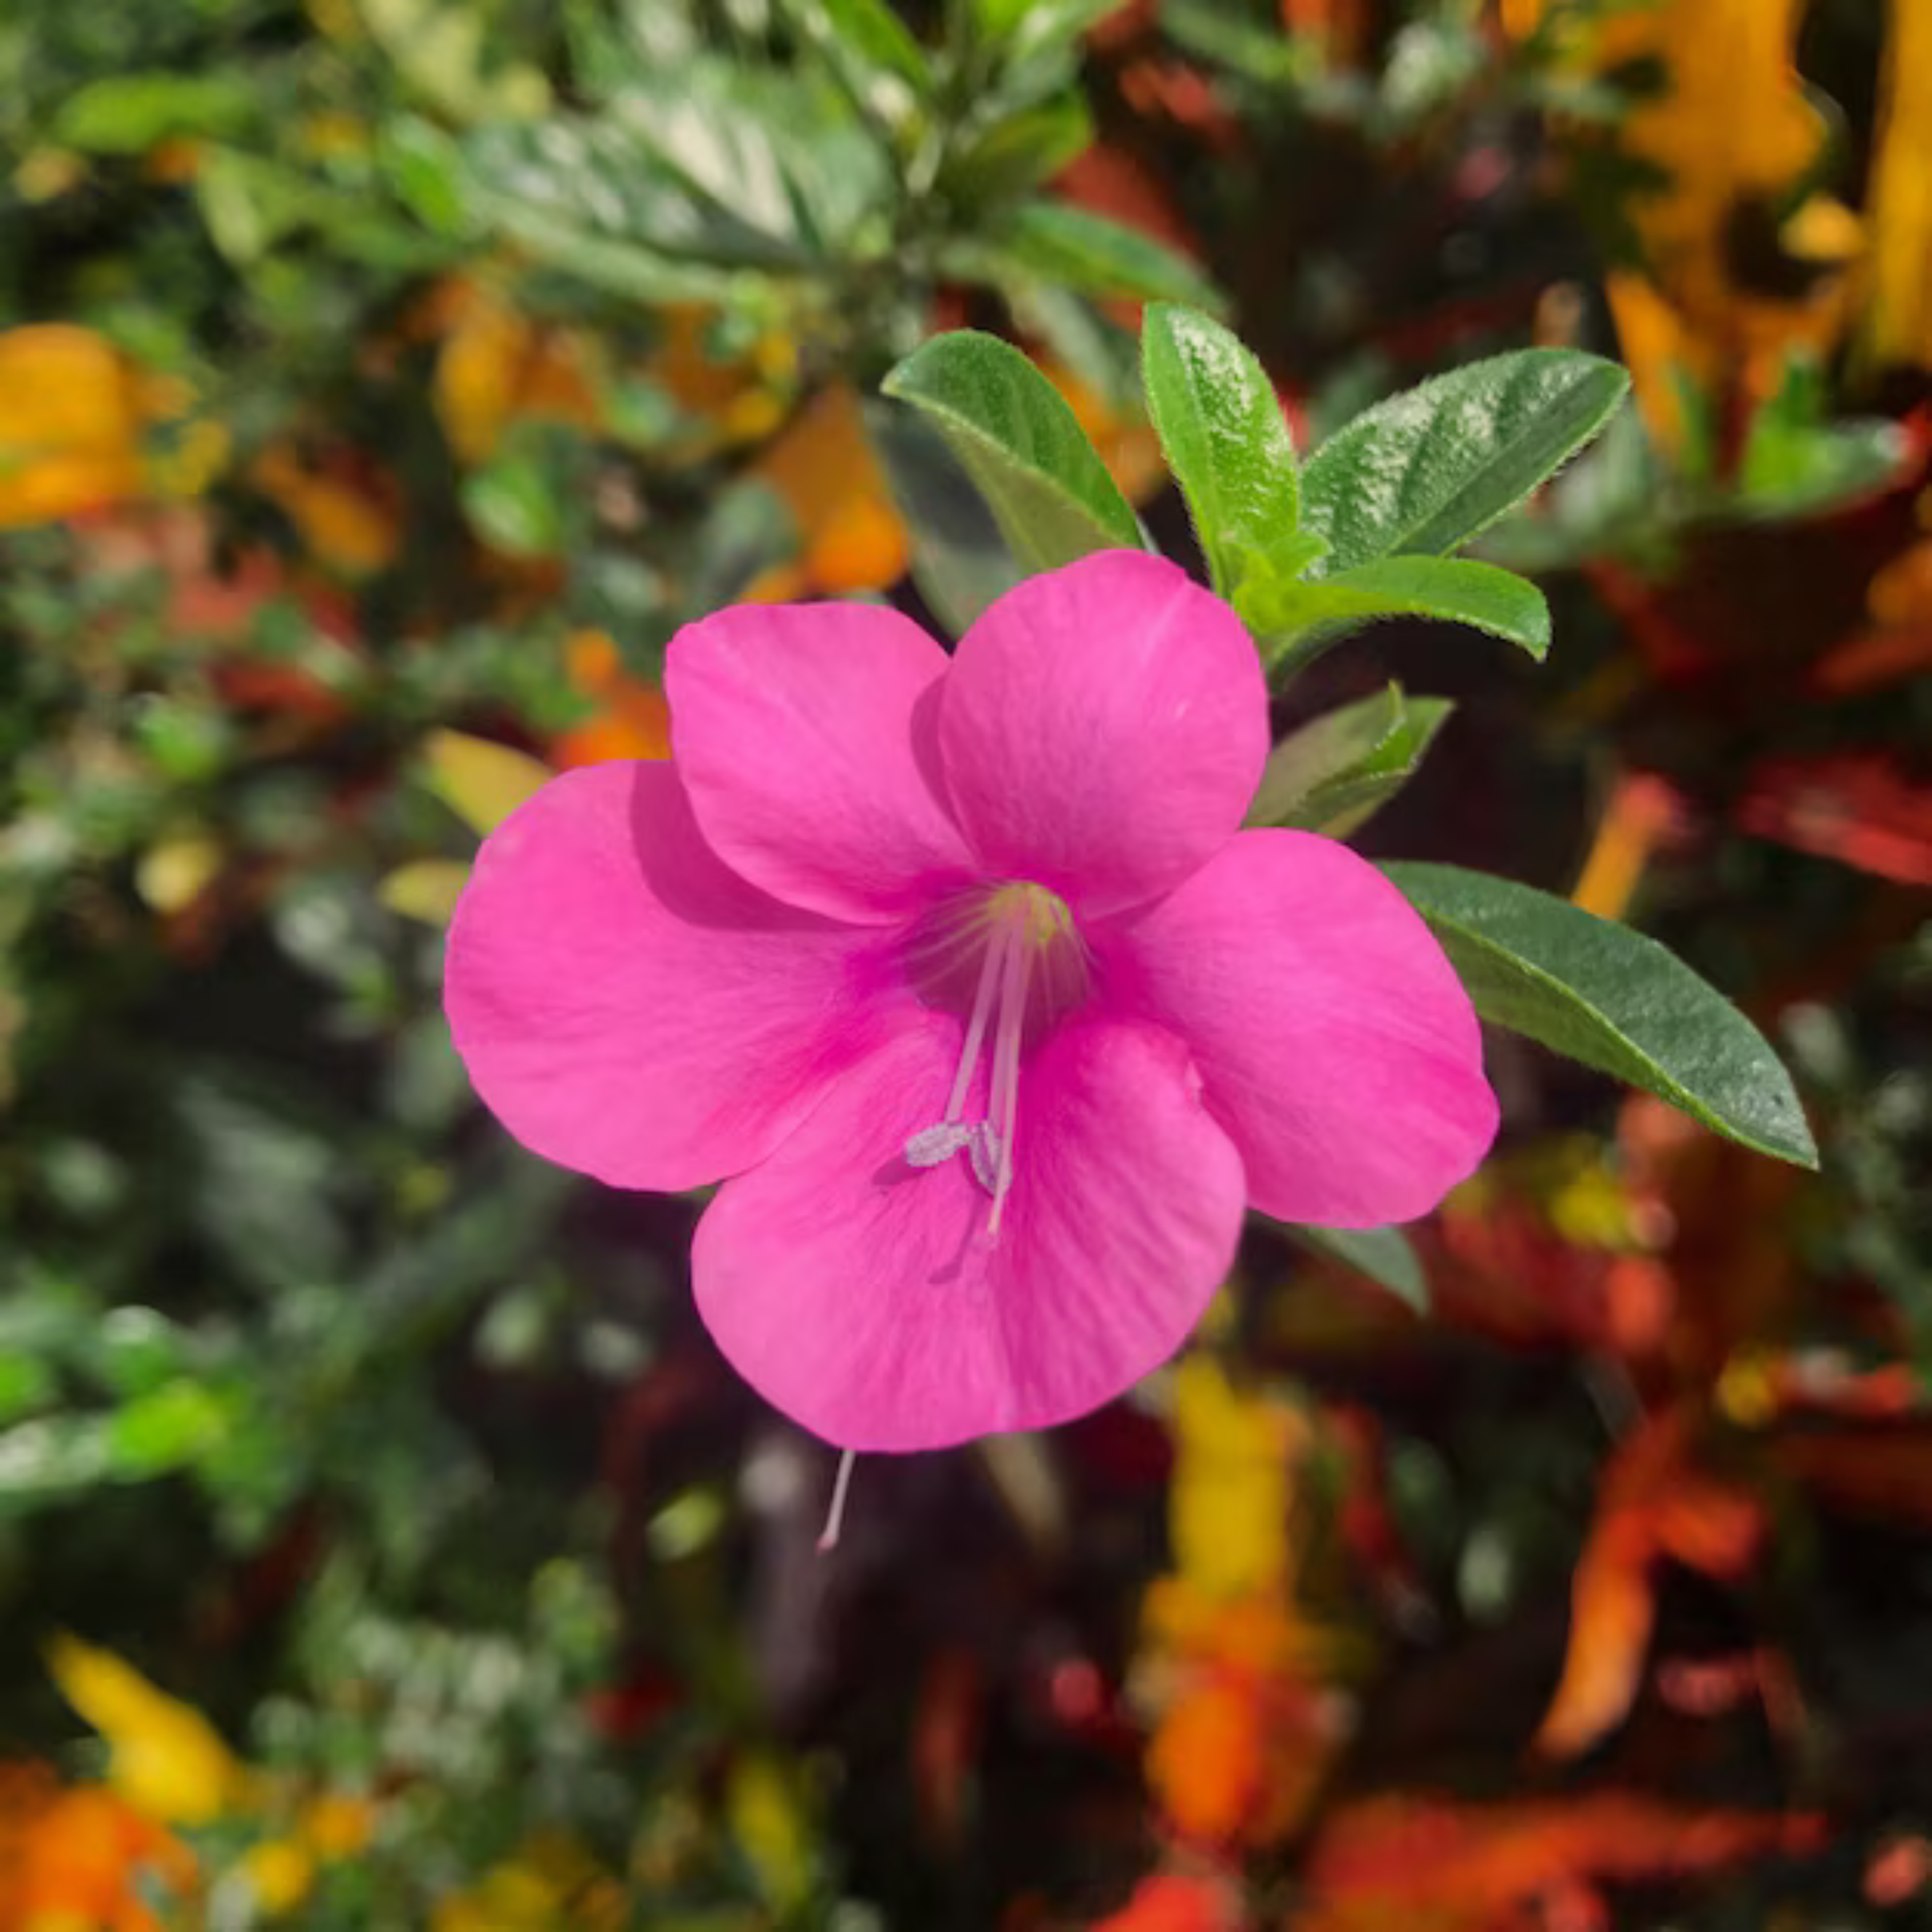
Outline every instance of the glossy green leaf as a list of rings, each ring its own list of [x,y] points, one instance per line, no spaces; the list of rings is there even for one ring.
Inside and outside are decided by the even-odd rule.
[[[1149,307],[1142,321],[1142,348],[1143,381],[1149,410],[1169,467],[1184,492],[1217,592],[1242,607],[1244,586],[1258,567],[1275,578],[1293,578],[1300,567],[1283,568],[1299,525],[1299,478],[1292,440],[1274,388],[1258,361],[1231,332],[1198,310],[1165,303]]]
[[[924,416],[882,401],[868,401],[865,413],[866,427],[911,539],[910,572],[920,592],[941,626],[956,639],[986,606],[1018,581],[1022,574],[986,502],[937,429]]]
[[[1602,428],[1628,391],[1628,376],[1618,364],[1577,351],[1533,350],[1512,352],[1459,368],[1387,399],[1348,422],[1316,452],[1304,470],[1303,520],[1328,538],[1333,552],[1322,569],[1338,574],[1376,558],[1401,554],[1441,554],[1459,547],[1528,495]]]
[[[1345,838],[1396,794],[1414,773],[1454,706],[1445,698],[1408,697],[1397,685],[1382,692],[1322,716],[1284,739],[1271,753],[1246,821],[1251,826],[1282,826]]]
[[[1331,576],[1277,583],[1265,599],[1255,598],[1248,620],[1262,634],[1263,656],[1280,676],[1297,672],[1351,630],[1374,621],[1406,616],[1463,624],[1504,638],[1539,660],[1547,652],[1551,624],[1546,600],[1534,584],[1496,566],[1464,559],[1406,556],[1384,559]]]
[[[741,286],[740,272],[668,254],[634,239],[603,236],[560,224],[539,208],[497,200],[489,208],[490,218],[505,238],[514,242],[532,260],[579,280],[590,289],[646,304],[726,304]]]
[[[716,296],[730,288],[716,272],[732,267],[794,268],[806,258],[796,206],[768,137],[746,116],[724,125],[688,101],[686,112],[664,114],[659,92],[646,97],[628,95],[606,116],[557,116],[539,124],[496,124],[479,130],[468,147],[478,210],[538,259],[646,299],[693,299],[670,277],[682,267],[686,282],[710,271]]]
[[[1095,295],[1189,302],[1209,309],[1222,305],[1212,284],[1190,260],[1141,231],[1060,200],[1040,199],[1024,202],[1011,212],[989,238],[992,248],[1034,273],[1070,288]]]
[[[1022,352],[994,337],[965,330],[935,337],[894,368],[882,385],[884,393],[920,410],[937,428],[981,493],[1015,559],[1030,573],[1052,568],[1099,549],[1140,547],[1138,524],[1065,400]]]
[[[1649,938],[1530,887],[1457,867],[1404,862],[1384,868],[1432,926],[1484,1019],[1523,1034],[1557,1052],[1658,1095],[1718,1132],[1773,1156],[1810,1167],[1816,1166],[1816,1148],[1788,1072],[1748,1018],[1672,954]]]
[[[1364,1275],[1420,1315],[1429,1312],[1429,1288],[1426,1274],[1417,1251],[1399,1226],[1388,1226],[1360,1228],[1330,1228],[1312,1226],[1282,1223],[1284,1233],[1322,1259],[1339,1262]]]

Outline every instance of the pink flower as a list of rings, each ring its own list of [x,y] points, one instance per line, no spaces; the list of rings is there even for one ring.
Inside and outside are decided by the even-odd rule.
[[[696,1232],[692,1266],[698,1306],[724,1354],[767,1399],[828,1441],[860,1450],[910,1450],[1070,1418],[1112,1398],[1173,1353],[1230,1265],[1246,1202],[1286,1220],[1357,1226],[1417,1216],[1480,1161],[1496,1124],[1471,1004],[1427,929],[1392,885],[1345,847],[1306,833],[1239,829],[1269,748],[1266,691],[1254,646],[1231,609],[1158,557],[1112,551],[1025,581],[983,614],[951,657],[904,616],[861,604],[731,608],[686,628],[669,647],[672,762],[598,765],[566,773],[526,802],[485,842],[450,933],[446,998],[454,1040],[482,1098],[528,1148],[616,1186],[677,1190],[726,1178]]]

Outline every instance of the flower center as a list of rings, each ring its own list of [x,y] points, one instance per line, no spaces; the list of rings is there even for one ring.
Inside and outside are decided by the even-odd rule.
[[[948,911],[926,936],[923,953],[941,992],[964,962],[978,960],[960,1058],[944,1118],[908,1137],[903,1156],[914,1167],[934,1167],[963,1151],[980,1183],[993,1198],[988,1233],[996,1236],[1013,1177],[1022,1052],[1030,1027],[1049,1022],[1084,997],[1088,974],[1085,950],[1066,901],[1042,886],[1016,880],[974,895]],[[992,1054],[986,1114],[976,1120],[964,1118],[976,1067],[985,1052]]]

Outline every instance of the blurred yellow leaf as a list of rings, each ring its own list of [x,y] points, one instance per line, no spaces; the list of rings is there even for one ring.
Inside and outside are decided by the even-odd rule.
[[[142,854],[136,870],[136,886],[142,899],[154,910],[165,915],[176,914],[192,903],[218,874],[223,862],[222,850],[214,840],[202,834],[183,834],[163,838]]]
[[[469,876],[470,867],[455,860],[424,860],[409,862],[386,874],[377,885],[376,896],[382,905],[403,916],[436,926],[447,925]]]
[[[323,1861],[345,1858],[364,1848],[371,1835],[375,1820],[375,1808],[368,1798],[349,1795],[325,1792],[309,1801],[302,1809],[296,1822],[296,1836],[304,1846]]]
[[[14,172],[13,186],[22,200],[30,202],[51,200],[80,186],[86,179],[88,170],[86,158],[72,151],[44,145],[28,151]]]
[[[288,518],[310,556],[347,578],[370,575],[388,566],[395,555],[399,537],[394,518],[364,491],[306,463],[286,443],[277,443],[264,451],[255,465],[253,478],[265,495]]]
[[[1892,0],[1869,202],[1870,241],[1868,268],[1867,342],[1870,352],[1880,361],[1932,364],[1932,6],[1925,0]]]
[[[136,494],[140,486],[141,415],[135,378],[124,360],[106,340],[88,329],[50,322],[0,332],[0,529],[36,524],[104,506]]]
[[[1288,1532],[1294,1466],[1307,1441],[1306,1425],[1298,1412],[1276,1395],[1235,1388],[1214,1354],[1198,1352],[1186,1357],[1174,1371],[1175,1463],[1170,1502],[1170,1528],[1178,1572],[1194,1587],[1210,1596],[1226,1597],[1281,1588],[1289,1581],[1292,1565]]]
[[[437,356],[433,382],[434,406],[452,448],[466,464],[480,465],[494,454],[506,432],[517,422],[537,422],[590,430],[600,421],[596,352],[590,339],[576,332],[535,322],[518,311],[500,292],[484,280],[469,276],[444,284],[433,304],[447,330]]]
[[[159,1822],[195,1826],[211,1822],[232,1806],[244,1786],[244,1769],[208,1720],[190,1707],[164,1694],[119,1658],[64,1634],[49,1646],[51,1672],[68,1702],[110,1745],[109,1784],[140,1813]]]
[[[272,1915],[290,1912],[307,1896],[314,1882],[315,1867],[312,1856],[304,1847],[286,1838],[263,1841],[250,1847],[240,1860],[241,1866],[257,1906]]]
[[[1652,774],[1627,772],[1618,774],[1597,829],[1587,858],[1572,895],[1573,903],[1599,917],[1614,920],[1623,918],[1642,880],[1657,844],[1672,824],[1676,810],[1668,786]]]
[[[554,775],[537,758],[501,744],[447,729],[437,729],[425,738],[424,748],[430,788],[479,836],[487,835]]]
[[[494,1866],[475,1886],[439,1900],[431,1913],[429,1932],[615,1932],[628,1921],[622,1888],[598,1866],[578,1840],[551,1832],[534,1835],[511,1858]]]
[[[808,1895],[812,1883],[810,1834],[796,1796],[783,1768],[766,1754],[748,1753],[740,1757],[733,1767],[727,1791],[726,1807],[732,1832],[755,1874],[767,1901],[782,1915],[796,1911]]]
[[[1822,350],[1834,339],[1846,312],[1844,278],[1834,273],[1861,246],[1861,226],[1851,212],[1826,195],[1810,194],[1784,220],[1778,218],[1793,188],[1816,164],[1827,139],[1823,118],[1807,97],[1794,58],[1802,0],[1661,0],[1659,4],[1612,13],[1596,24],[1589,58],[1599,72],[1652,62],[1664,70],[1663,91],[1630,104],[1618,124],[1618,146],[1660,177],[1658,184],[1633,189],[1625,206],[1657,292],[1654,308],[1641,311],[1628,292],[1612,300],[1648,416],[1669,434],[1675,409],[1659,376],[1662,336],[1675,335],[1667,354],[1706,380],[1741,378],[1746,391],[1768,389],[1790,350]],[[1736,272],[1739,236],[1760,230],[1762,252],[1778,251],[1812,272],[1791,296],[1764,294],[1742,283]]]

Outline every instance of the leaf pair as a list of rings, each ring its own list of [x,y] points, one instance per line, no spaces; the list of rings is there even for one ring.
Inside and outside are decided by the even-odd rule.
[[[1204,314],[1171,304],[1149,309],[1143,326],[1143,367],[1148,405],[1171,466],[1185,494],[1216,586],[1244,616],[1277,670],[1290,674],[1345,632],[1376,619],[1408,614],[1464,623],[1506,638],[1540,658],[1550,642],[1548,610],[1534,586],[1493,566],[1447,556],[1526,497],[1604,424],[1628,387],[1622,370],[1594,356],[1557,350],[1519,351],[1456,370],[1372,407],[1323,444],[1300,472],[1280,404],[1265,370],[1234,337]]]
[[[1261,364],[1233,334],[1198,310],[1155,304],[1144,319],[1142,361],[1148,406],[1168,463],[1186,498],[1216,589],[1238,610],[1278,670],[1292,672],[1345,632],[1379,618],[1410,614],[1468,624],[1508,639],[1540,658],[1549,644],[1548,610],[1534,586],[1498,567],[1442,555],[1478,534],[1541,483],[1600,427],[1622,399],[1628,380],[1616,365],[1576,352],[1527,350],[1468,366],[1390,399],[1350,422],[1301,470],[1279,400]],[[933,340],[895,369],[884,388],[928,418],[985,499],[1020,571],[1049,568],[1097,548],[1140,544],[1139,524],[1066,405],[1021,352],[992,338],[963,331]],[[956,608],[941,613],[953,622],[974,613]]]

